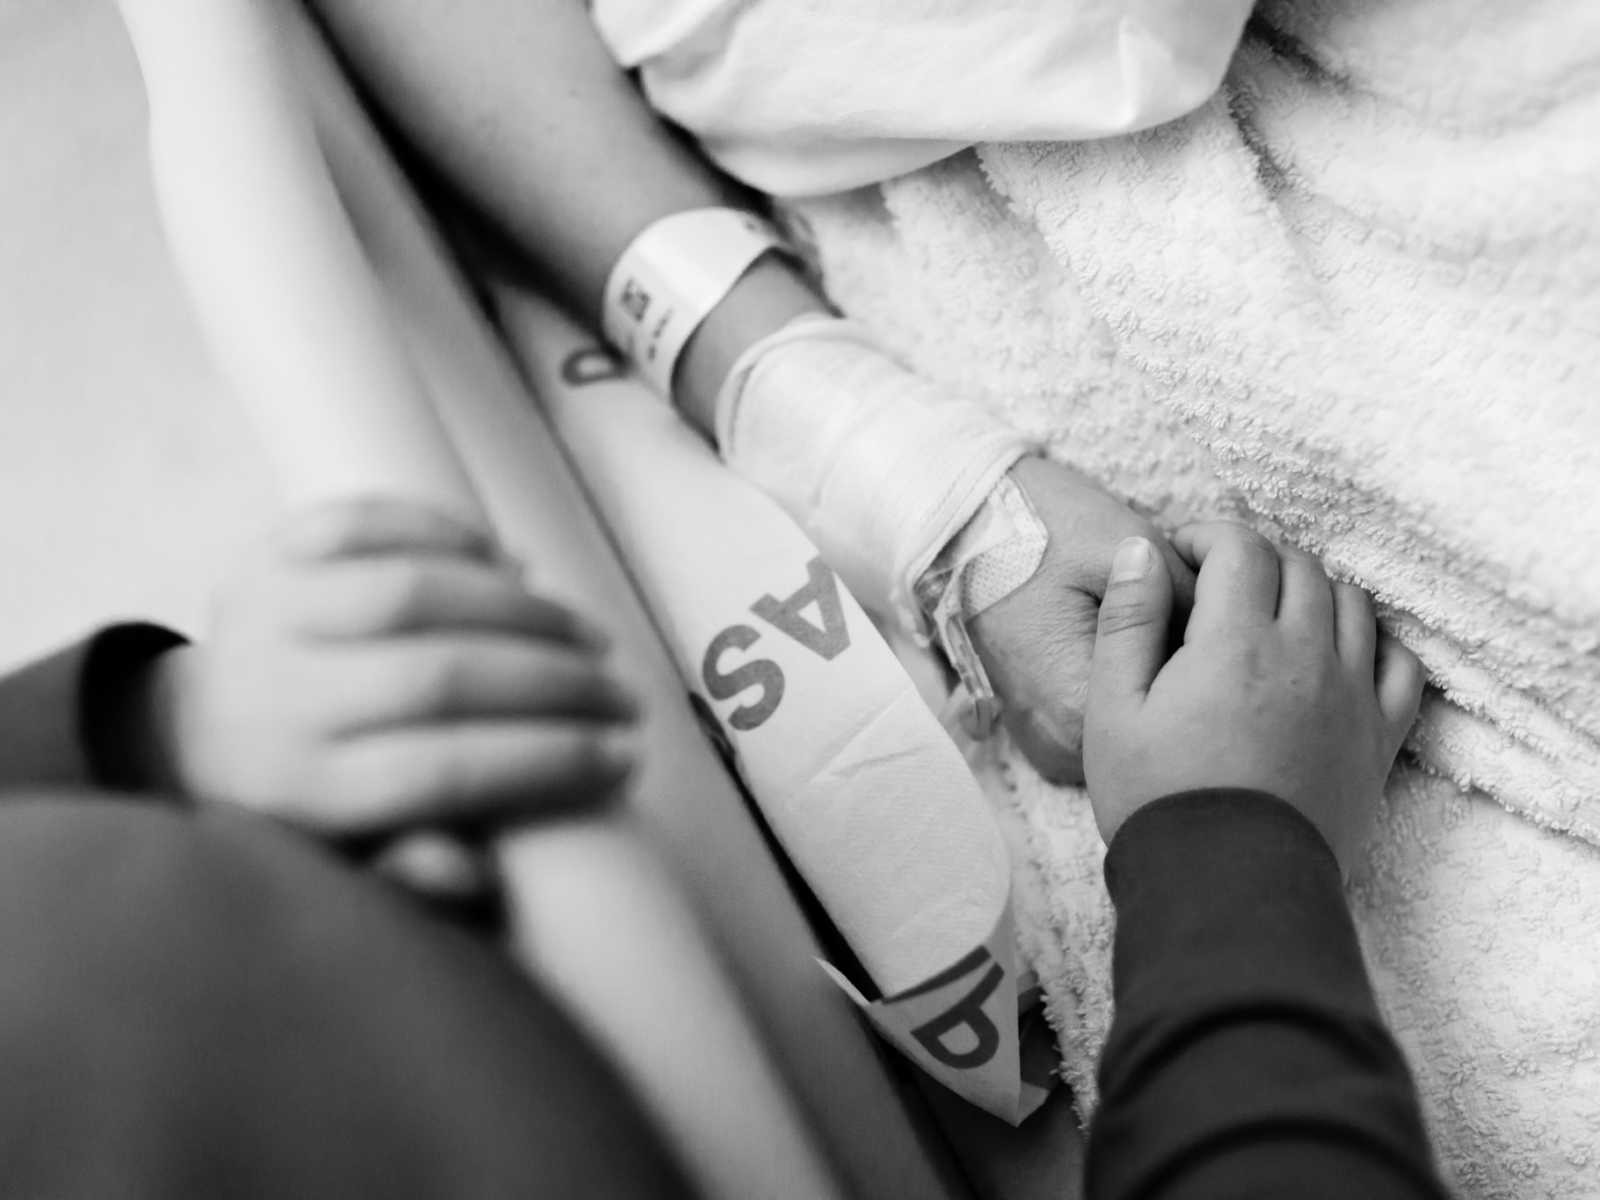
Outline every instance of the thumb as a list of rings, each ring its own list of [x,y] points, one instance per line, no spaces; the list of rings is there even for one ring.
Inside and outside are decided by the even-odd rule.
[[[1089,705],[1143,696],[1153,683],[1166,658],[1167,636],[1173,601],[1173,585],[1162,557],[1148,539],[1135,537],[1122,541],[1114,553],[1107,589],[1100,606],[1097,634],[1090,676]]]

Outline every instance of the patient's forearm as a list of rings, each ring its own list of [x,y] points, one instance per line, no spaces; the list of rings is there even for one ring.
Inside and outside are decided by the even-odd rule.
[[[662,216],[687,209],[740,202],[737,188],[708,167],[656,117],[604,47],[577,0],[313,0],[330,32],[390,117],[428,160],[525,254],[555,295],[591,324],[597,323],[608,272],[634,236]],[[824,305],[783,261],[768,255],[746,276],[688,346],[677,375],[679,400],[694,423],[709,433],[715,393],[740,350],[794,316]]]

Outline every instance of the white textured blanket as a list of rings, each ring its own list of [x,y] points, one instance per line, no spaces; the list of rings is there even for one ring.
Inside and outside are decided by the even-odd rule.
[[[1323,555],[1334,571],[1371,589],[1438,685],[1411,745],[1421,764],[1396,773],[1381,830],[1352,895],[1385,1003],[1422,1083],[1443,1160],[1466,1197],[1600,1195],[1600,583],[1600,6],[1571,0],[1266,3],[1219,96],[1195,115],[1148,134],[1082,144],[990,145],[874,189],[795,205],[833,297],[919,366],[1048,438],[1054,451],[1165,521],[1235,514]],[[1071,1079],[1087,1101],[1090,1065],[1106,1025],[1110,915],[1100,882],[1098,845],[1082,797],[1049,789],[1003,752],[984,771],[1024,825],[1029,947],[1040,961]]]

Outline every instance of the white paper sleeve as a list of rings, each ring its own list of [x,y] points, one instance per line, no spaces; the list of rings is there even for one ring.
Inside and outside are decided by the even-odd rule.
[[[835,977],[886,1038],[941,1083],[1000,1118],[1017,1123],[1041,1103],[1047,1091],[1021,1079],[1016,984],[1020,973],[1010,912],[1010,871],[1006,846],[990,808],[958,752],[864,612],[792,521],[758,489],[727,469],[669,406],[636,380],[598,343],[541,300],[519,293],[501,294],[502,321],[694,694],[713,716],[766,822],[884,997],[871,1002],[836,971]]]

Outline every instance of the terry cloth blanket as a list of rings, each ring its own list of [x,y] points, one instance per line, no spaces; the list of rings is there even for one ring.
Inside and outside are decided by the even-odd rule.
[[[1261,7],[1219,95],[1193,115],[1149,133],[1078,144],[990,144],[878,187],[788,205],[834,299],[924,372],[984,401],[1163,523],[1228,514],[1303,545],[1380,598],[1388,625],[1422,656],[1436,684],[1351,893],[1383,1000],[1421,1081],[1443,1163],[1465,1197],[1594,1197],[1600,1190],[1600,620],[1600,6],[1573,0],[1503,5],[1490,0],[1282,0]],[[1023,936],[1041,971],[1069,1077],[1088,1111],[1093,1061],[1108,1021],[1110,913],[1099,877],[1100,850],[1083,796],[1046,788],[1003,744],[973,750],[981,772],[1023,830]]]

